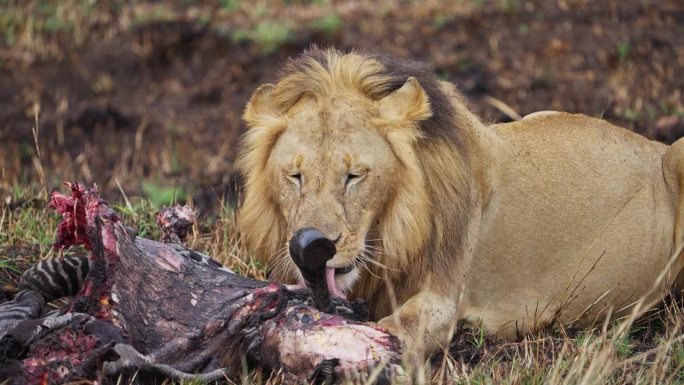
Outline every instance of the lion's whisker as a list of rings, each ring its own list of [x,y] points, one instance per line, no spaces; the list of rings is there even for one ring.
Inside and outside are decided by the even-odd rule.
[[[389,254],[386,250],[386,249],[379,247],[375,247],[368,245],[366,246],[367,250],[375,252],[382,254],[389,255]]]
[[[374,277],[378,279],[381,279],[381,277],[374,273],[369,267],[366,263],[362,257],[361,259],[360,257],[359,262],[368,273]]]
[[[271,262],[272,260],[274,264],[278,263],[282,263],[286,260],[285,258],[285,254],[283,253],[279,253],[271,258]]]
[[[369,250],[371,250],[374,252],[386,255],[388,255],[392,256],[393,255],[389,253],[386,248],[382,246],[378,246],[370,244],[366,244],[363,246]]]
[[[381,250],[385,251],[386,249],[384,247],[380,246],[378,246],[370,244],[364,244],[363,247],[375,250]]]
[[[369,255],[366,254],[367,251],[364,250],[360,255],[360,259],[364,261],[368,262],[384,270],[399,271],[398,269],[392,268],[376,260]]]
[[[285,269],[285,263],[279,261],[277,265],[273,267],[269,274],[269,279],[273,280],[281,276]]]
[[[366,241],[371,242],[381,242],[386,240],[390,240],[395,241],[400,239],[395,237],[386,238],[388,237],[384,237],[382,238],[367,238]]]
[[[281,247],[273,253],[272,252],[271,259],[280,257],[283,253],[287,251],[285,247]]]
[[[373,258],[372,257],[373,254],[381,254],[392,257],[393,255],[390,254],[383,250],[378,249],[376,250],[369,248],[367,244],[362,250],[362,251],[371,254],[367,256],[370,262],[386,269],[390,269],[389,267],[385,265]],[[397,271],[399,271],[396,269],[391,269]]]
[[[289,257],[286,247],[282,247],[270,260],[268,266],[271,271],[269,274],[269,279],[274,279],[281,275],[281,273],[286,273]]]
[[[281,243],[279,242],[267,242],[265,243],[256,245],[252,248],[255,250],[276,244]]]
[[[269,276],[283,279],[291,275],[295,266],[289,255],[287,248],[283,248],[283,251],[276,257],[274,257],[278,260],[274,263],[274,269],[271,275]]]
[[[281,249],[277,251],[269,258],[269,264],[281,261],[287,250]]]

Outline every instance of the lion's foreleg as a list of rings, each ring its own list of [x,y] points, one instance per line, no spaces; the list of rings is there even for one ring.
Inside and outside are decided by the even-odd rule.
[[[460,279],[466,275],[471,263],[481,222],[481,205],[473,189],[471,210],[468,214],[468,219],[463,236],[459,238],[460,244],[449,247],[443,246],[444,249],[452,250],[451,256],[456,256],[450,262],[451,267],[450,271],[439,270],[431,271],[421,278],[422,287],[390,315],[380,320],[380,325],[388,328],[390,332],[399,337],[404,345],[404,352],[420,358],[427,354],[432,354],[448,347],[457,325],[459,319],[464,317],[462,305],[465,289],[464,282]]]
[[[427,290],[419,292],[403,304],[392,314],[380,320],[379,324],[401,339],[405,352],[415,357],[420,358],[427,354],[433,353],[447,346],[454,332],[458,318],[458,302],[454,297],[450,297]]]

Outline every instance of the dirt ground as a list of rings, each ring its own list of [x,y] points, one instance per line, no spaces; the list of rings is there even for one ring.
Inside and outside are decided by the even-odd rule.
[[[277,39],[278,29],[263,38],[260,27],[278,25],[267,21],[252,21],[247,10],[227,1],[196,4],[189,0],[155,2],[138,12],[160,12],[158,7],[166,4],[171,16],[125,23],[121,11],[104,1],[103,19],[87,19],[87,36],[74,39],[73,31],[48,33],[31,47],[6,34],[0,45],[0,160],[2,199],[9,199],[13,186],[45,177],[50,190],[67,178],[98,183],[108,196],[119,196],[117,181],[129,195],[154,195],[169,187],[179,187],[201,207],[207,208],[225,198],[233,199],[237,190],[234,164],[243,127],[239,116],[252,91],[261,83],[274,80],[284,58],[298,53],[312,44],[333,45],[341,49],[380,50],[394,55],[422,60],[442,77],[453,80],[470,100],[473,109],[489,122],[507,121],[537,110],[562,110],[600,116],[657,140],[672,142],[684,134],[684,3],[678,0],[572,0],[424,2],[396,1],[270,2],[260,10],[266,20],[288,19],[287,39]],[[34,139],[35,105],[39,105],[37,143]]]

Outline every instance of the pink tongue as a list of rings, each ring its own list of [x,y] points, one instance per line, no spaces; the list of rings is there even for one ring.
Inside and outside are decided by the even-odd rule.
[[[346,295],[338,289],[335,283],[335,268],[326,267],[326,282],[329,290],[332,296],[344,299],[347,299]]]

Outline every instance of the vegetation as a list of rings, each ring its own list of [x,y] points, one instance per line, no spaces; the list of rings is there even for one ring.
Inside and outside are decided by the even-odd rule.
[[[454,80],[486,121],[496,121],[542,109],[560,109],[600,116],[667,143],[684,135],[684,114],[682,66],[683,6],[678,3],[632,0],[604,2],[520,0],[400,1],[355,2],[318,0],[184,0],[140,1],[38,0],[26,1],[0,0],[0,208],[0,301],[13,291],[21,273],[35,261],[57,255],[50,247],[59,219],[47,206],[47,190],[57,189],[64,179],[95,183],[128,224],[136,227],[141,236],[157,238],[154,215],[162,205],[188,202],[199,208],[199,219],[190,238],[190,246],[209,254],[241,274],[266,280],[267,268],[242,254],[235,224],[236,179],[233,165],[241,131],[240,112],[257,84],[273,80],[283,58],[314,44],[334,44],[344,49],[380,49],[396,55],[422,59],[443,78]],[[666,298],[657,310],[638,320],[630,318],[591,330],[555,329],[528,336],[517,342],[492,340],[478,330],[461,330],[441,355],[426,360],[425,373],[425,382],[440,384],[684,384],[684,304],[675,298]],[[267,383],[267,374],[244,371],[243,383]],[[272,374],[271,383],[279,383],[278,374]]]
[[[484,335],[480,329],[459,331],[451,346],[445,348],[443,353],[425,362],[425,383],[444,384],[669,384],[684,384],[684,303],[667,298],[657,310],[638,320],[631,318],[604,325],[594,330],[550,330],[527,336],[516,342],[494,340]],[[13,199],[0,205],[0,282],[4,290],[15,288],[19,274],[38,259],[56,256],[50,247],[59,218],[47,207],[39,185],[31,185],[16,189]],[[218,212],[202,214],[189,239],[192,247],[210,254],[240,274],[266,279],[267,269],[241,253],[232,205],[224,203]],[[136,227],[142,236],[153,238],[159,236],[153,221],[159,206],[144,198],[128,198],[123,195],[109,197],[125,222]],[[266,382],[263,373],[245,373],[245,380]],[[278,384],[278,374],[273,374],[271,380]]]

